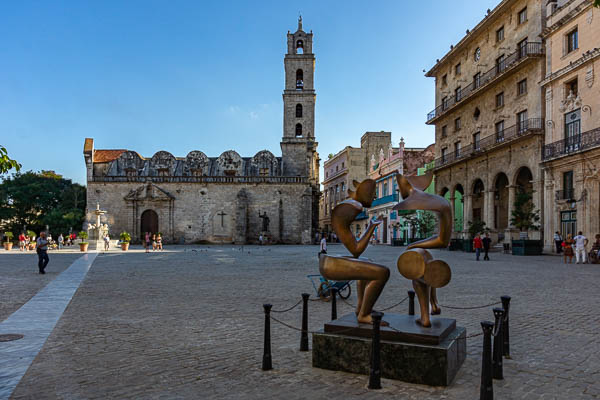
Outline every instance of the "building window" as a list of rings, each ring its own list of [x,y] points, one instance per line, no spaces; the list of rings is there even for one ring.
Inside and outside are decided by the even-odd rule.
[[[459,117],[460,118],[456,118],[454,122],[455,127],[455,131],[459,131],[461,128],[461,118]]]
[[[342,162],[341,168],[344,169],[345,167],[345,162]]]
[[[388,194],[388,185],[387,181],[384,181],[383,186],[383,196],[387,196]]]
[[[344,193],[345,191],[345,182],[342,182],[341,187],[341,192]]]
[[[263,177],[269,176],[269,168],[260,168],[259,170],[259,174],[262,178]]]
[[[474,89],[476,89],[480,87],[481,83],[481,74],[479,71],[478,73],[474,75],[473,80],[473,85]]]
[[[445,85],[443,86],[447,85],[447,74],[444,74],[442,78],[442,85]]]
[[[519,25],[524,23],[527,22],[527,7],[525,7],[525,8],[518,12],[518,23]]]
[[[529,39],[525,38],[517,44],[519,53],[519,58],[523,58],[527,56],[527,46],[528,40]]]
[[[296,72],[296,89],[300,90],[303,89],[303,71],[302,69],[298,69]]]
[[[568,96],[572,94],[573,96],[577,96],[578,92],[578,82],[577,78],[573,80],[566,83],[566,93],[564,93]]]
[[[169,176],[169,169],[165,168],[160,168],[162,169],[158,169],[158,176],[162,177],[166,177]]]
[[[570,151],[578,150],[578,144],[580,136],[581,128],[580,109],[565,114],[565,138],[569,142],[567,145]]]
[[[445,126],[442,126],[441,134],[442,138],[446,138],[447,136],[447,125],[443,125]]]
[[[298,52],[299,50],[299,54],[302,54],[303,52],[303,42],[302,40],[298,40],[296,44],[296,48]]]
[[[518,96],[523,95],[527,93],[527,79],[522,79],[524,80],[519,81],[517,85],[517,94]]]
[[[303,108],[301,104],[297,104],[296,107],[296,117],[298,118],[302,118],[303,110]]]
[[[460,101],[462,97],[462,90],[460,86],[455,89],[455,98],[456,102]]]
[[[328,171],[326,171],[326,178],[328,178]]]
[[[573,183],[573,171],[571,170],[572,171],[567,171],[563,173],[563,188],[564,194],[563,198],[566,199],[572,199],[574,198],[573,194],[574,190]]]
[[[447,148],[442,148],[441,155],[442,159],[442,163],[445,163],[447,160]]]
[[[338,184],[337,186],[336,184],[335,189],[336,193],[339,193],[339,189],[340,189]]]
[[[500,107],[504,106],[504,94],[505,93],[501,92],[496,95],[496,107]]]
[[[448,109],[448,100],[447,96],[443,98],[442,99],[442,110],[444,110]]]
[[[460,75],[461,73],[461,65],[459,62],[457,65],[456,63],[455,70],[455,75]]]
[[[473,134],[473,149],[476,151],[480,150],[480,132],[475,132],[477,133]]]
[[[495,129],[496,141],[497,143],[505,141],[504,140],[504,122],[503,120],[498,122],[495,125]]]
[[[504,40],[504,26],[503,26],[497,30],[496,33],[496,42],[500,42]]]
[[[569,53],[577,49],[578,49],[578,31],[576,27],[575,29],[567,34],[567,53]]]
[[[505,67],[505,55],[503,54],[497,58],[496,61],[496,71],[497,73],[501,73],[504,71]]]
[[[528,125],[527,110],[525,110],[518,113],[517,114],[517,119],[518,133],[523,133],[527,131],[528,129]]]
[[[302,136],[302,126],[299,122],[295,127],[295,133],[296,137]]]
[[[336,165],[336,174],[339,170],[339,167],[340,166]]]
[[[455,158],[458,159],[460,157],[461,143],[460,141],[456,142],[455,142],[454,146]]]
[[[380,185],[376,184],[375,189],[375,198],[379,198],[379,186]]]

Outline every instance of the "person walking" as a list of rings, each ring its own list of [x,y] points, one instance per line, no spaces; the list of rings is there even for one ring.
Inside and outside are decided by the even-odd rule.
[[[554,239],[556,248],[556,253],[559,254],[562,252],[562,243],[563,241],[561,236],[559,232],[557,230],[554,235]]]
[[[261,245],[262,247],[263,243],[263,236],[261,233],[259,236],[259,245]]]
[[[327,254],[327,243],[325,235],[324,234],[320,242],[320,247],[319,258],[321,254]]]
[[[46,236],[46,232],[42,231],[37,239],[36,244],[37,242],[36,250],[38,257],[38,266],[40,274],[45,274],[45,268],[49,262],[49,258],[47,253],[48,249],[48,241]]]
[[[25,249],[25,235],[22,233],[18,236],[19,244],[20,251],[24,251]]]
[[[577,236],[572,239],[575,241],[575,248],[576,264],[580,264],[580,259],[582,260],[581,262],[585,264],[587,263],[586,247],[588,243],[588,239],[583,235],[582,231],[579,231]]]
[[[150,232],[146,232],[145,237],[145,252],[148,253],[150,252]]]
[[[152,237],[152,251],[156,251],[157,249],[157,247],[156,234],[153,234]]]
[[[63,246],[64,238],[62,234],[63,233],[59,234],[58,241],[58,249],[61,250]]]
[[[475,250],[476,256],[476,260],[479,261],[481,250],[483,247],[483,245],[481,237],[479,233],[477,233],[477,234],[473,241],[473,247]]]
[[[572,261],[574,254],[573,247],[572,247],[574,242],[572,238],[571,234],[568,234],[566,240],[563,241],[562,246],[563,250],[564,262],[566,265],[567,261],[567,256],[569,259],[569,263],[572,263]]]
[[[103,239],[104,241],[104,251],[109,251],[110,247],[110,238],[108,232],[107,232],[104,237]]]
[[[490,251],[491,240],[489,237],[489,232],[488,234],[486,231],[485,236],[482,240],[483,247],[484,251],[484,260],[488,261],[490,260],[488,255],[489,249]]]

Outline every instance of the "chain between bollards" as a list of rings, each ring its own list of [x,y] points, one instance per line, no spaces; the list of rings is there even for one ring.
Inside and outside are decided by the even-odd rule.
[[[380,337],[380,328],[381,320],[384,314],[380,312],[374,311],[371,314],[373,327],[372,345],[370,363],[370,371],[368,389],[381,389],[381,378]]]
[[[501,308],[494,308],[493,311],[495,319],[495,327],[493,343],[493,363],[492,361],[493,377],[495,379],[503,379],[503,339],[504,341],[503,332],[503,326],[504,310]]]
[[[264,311],[265,315],[264,334],[264,348],[262,364],[262,370],[266,371],[272,369],[271,345],[270,328],[270,313],[272,306],[271,304],[263,304]]]
[[[332,287],[331,289],[330,287],[331,301],[331,320],[337,320],[337,307],[336,300],[338,289],[334,287]]]
[[[409,302],[409,310],[408,314],[411,315],[415,315],[415,292],[412,290],[408,290]]]
[[[482,321],[481,324],[484,338],[483,339],[482,365],[481,374],[480,400],[493,400],[493,389],[492,370],[491,337],[494,325],[491,321]]]
[[[302,293],[302,300],[303,304],[302,315],[302,330],[300,344],[300,351],[309,351],[308,340],[308,300],[310,295],[306,293]]]
[[[511,297],[506,295],[502,296],[501,295],[502,307],[504,309],[503,332],[503,353],[504,357],[510,359],[509,331],[509,313]]]

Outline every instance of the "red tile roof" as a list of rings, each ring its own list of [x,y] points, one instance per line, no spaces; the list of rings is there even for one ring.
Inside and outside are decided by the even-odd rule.
[[[120,149],[116,150],[95,150],[94,153],[94,163],[101,163],[108,162],[112,161],[116,159],[123,153],[127,151],[128,150],[123,149]]]

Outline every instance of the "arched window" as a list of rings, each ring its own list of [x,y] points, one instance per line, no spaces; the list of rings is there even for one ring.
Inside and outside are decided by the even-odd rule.
[[[296,117],[298,118],[302,118],[302,116],[303,108],[301,104],[297,104],[296,107]]]
[[[296,89],[303,89],[303,71],[300,69],[298,69],[296,73]]]
[[[297,54],[303,54],[303,42],[302,40],[298,40],[296,43],[296,50]]]
[[[302,126],[299,122],[298,124],[296,124],[295,130],[295,134],[298,138],[298,136],[302,136]]]

